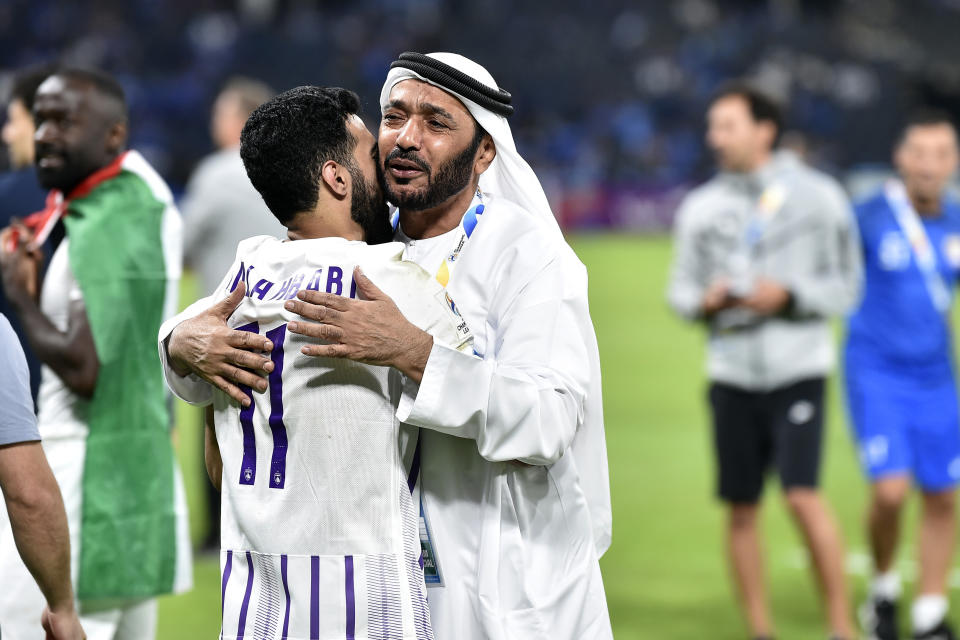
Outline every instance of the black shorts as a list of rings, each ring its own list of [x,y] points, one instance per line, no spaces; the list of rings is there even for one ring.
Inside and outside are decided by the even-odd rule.
[[[824,378],[801,381],[769,392],[753,392],[720,383],[713,383],[708,392],[713,415],[714,437],[717,456],[718,494],[723,501],[739,503],[756,503],[761,496],[766,473],[774,466],[777,470],[784,490],[799,487],[817,487],[818,481],[823,425],[824,393]]]

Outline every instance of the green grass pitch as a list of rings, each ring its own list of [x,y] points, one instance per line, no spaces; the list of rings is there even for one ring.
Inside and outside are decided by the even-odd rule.
[[[742,640],[746,635],[729,582],[723,555],[723,513],[713,497],[713,464],[707,420],[703,368],[704,332],[675,318],[665,306],[664,291],[671,247],[668,238],[614,235],[580,235],[570,240],[590,272],[591,308],[602,356],[607,437],[614,512],[613,545],[601,562],[615,636],[619,640],[690,640],[695,639]],[[768,484],[763,523],[766,540],[767,574],[779,639],[825,639],[814,583],[800,539],[782,505],[775,480]],[[840,521],[847,544],[850,585],[856,604],[862,599],[869,569],[862,523],[866,491],[848,434],[842,400],[835,381],[829,391],[829,412],[822,477],[823,488]],[[220,589],[218,559],[206,557],[196,559],[193,592],[160,599],[159,639],[213,639],[219,631]],[[200,432],[194,411],[182,404],[178,408],[177,444],[189,493],[194,539],[202,535]],[[899,558],[909,596],[914,553],[912,543],[916,506],[912,502],[906,514],[905,538]],[[954,609],[959,604],[954,590],[950,591]],[[950,582],[960,586],[960,572]],[[189,281],[183,291],[193,291]]]

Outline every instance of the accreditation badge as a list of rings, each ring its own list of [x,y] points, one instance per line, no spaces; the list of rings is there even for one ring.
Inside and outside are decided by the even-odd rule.
[[[960,269],[960,234],[950,234],[946,236],[943,245],[943,250],[946,261],[953,269]]]
[[[427,587],[443,587],[443,582],[442,575],[438,558],[436,552],[427,515],[422,497],[419,500],[419,530],[424,580]]]

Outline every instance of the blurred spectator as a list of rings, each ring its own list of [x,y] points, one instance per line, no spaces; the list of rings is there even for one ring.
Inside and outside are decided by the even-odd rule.
[[[272,90],[263,83],[250,79],[237,77],[230,80],[214,102],[211,120],[211,137],[219,150],[206,158],[200,163],[188,184],[181,206],[184,217],[184,260],[186,265],[197,272],[203,293],[209,295],[221,280],[223,272],[233,263],[237,245],[242,240],[259,234],[285,238],[285,230],[270,213],[259,193],[255,190],[246,174],[240,155],[240,134],[250,113],[273,95]]]
[[[15,77],[7,102],[7,119],[2,129],[2,140],[7,149],[11,170],[0,176],[0,228],[8,226],[13,218],[23,218],[44,208],[46,192],[41,188],[34,169],[34,136],[35,130],[32,112],[34,95],[38,86],[52,73],[53,68],[44,66],[25,70]],[[19,337],[29,365],[31,395],[36,402],[40,381],[40,362],[33,353],[16,317],[8,306],[5,297],[0,287],[0,312],[9,318],[15,332]],[[44,248],[51,254],[63,237],[63,223],[58,222]]]
[[[807,137],[817,165],[835,170],[887,159],[886,145],[910,104],[922,98],[960,114],[960,70],[952,62],[960,51],[960,3],[944,0],[850,0],[842,3],[819,0],[679,0],[675,2],[599,0],[588,3],[566,0],[544,3],[497,0],[463,3],[428,0],[359,0],[347,3],[187,1],[101,0],[94,4],[19,0],[0,4],[0,59],[19,66],[58,54],[72,62],[114,70],[127,88],[137,125],[132,140],[178,190],[207,149],[203,113],[223,79],[239,73],[260,77],[279,89],[312,83],[355,87],[370,107],[375,104],[383,74],[398,52],[444,50],[482,56],[499,81],[512,88],[520,117],[511,123],[521,151],[551,190],[554,208],[565,208],[568,197],[582,202],[584,193],[601,190],[610,194],[568,221],[575,225],[611,224],[663,229],[671,220],[663,204],[653,216],[607,215],[601,207],[611,201],[689,186],[708,177],[712,166],[699,141],[705,104],[718,85],[731,76],[749,76],[787,103],[789,120]],[[490,48],[488,28],[503,29],[500,46]],[[505,25],[495,17],[512,15]]]
[[[40,288],[39,267],[43,257],[34,245],[33,229],[19,223],[0,232],[0,268],[7,297],[44,368],[38,402],[38,426],[46,454],[64,499],[71,538],[71,564],[82,622],[92,639],[149,640],[155,635],[156,596],[184,590],[191,580],[185,500],[170,436],[170,416],[154,339],[164,318],[173,313],[180,269],[181,225],[169,188],[137,151],[127,150],[127,107],[122,88],[111,76],[95,71],[62,68],[39,86],[34,101],[37,176],[53,195],[40,219],[63,215],[68,233],[54,254]],[[5,588],[0,594],[0,614],[7,636],[24,639],[41,637],[33,631],[45,601],[12,547],[0,547],[0,570]]]
[[[863,612],[868,634],[880,640],[897,640],[897,603],[901,594],[901,580],[894,564],[899,540],[900,516],[913,483],[920,489],[922,504],[918,536],[918,576],[912,611],[914,639],[955,638],[946,617],[948,606],[947,588],[956,531],[956,488],[960,480],[960,419],[951,334],[950,308],[960,273],[960,203],[945,190],[958,165],[957,132],[947,113],[924,110],[909,119],[893,153],[900,178],[889,180],[856,208],[865,263],[866,285],[863,302],[849,320],[845,355],[847,400],[862,465],[873,486],[867,526],[875,572]]]
[[[273,96],[272,90],[264,83],[248,78],[236,77],[228,81],[214,102],[210,126],[211,137],[219,150],[202,161],[191,178],[181,205],[184,218],[184,263],[197,273],[203,295],[211,294],[225,271],[233,262],[238,244],[244,239],[259,235],[286,237],[286,230],[269,211],[260,195],[250,182],[240,157],[240,134],[247,119],[254,110]],[[220,550],[220,497],[212,484],[205,483],[210,530],[201,547],[215,552]]]
[[[840,186],[828,176],[804,166],[791,152],[772,150],[782,129],[782,118],[775,102],[747,85],[731,85],[718,93],[708,110],[707,142],[715,154],[722,172],[684,198],[677,217],[675,254],[669,290],[670,304],[685,318],[703,321],[709,329],[708,368],[718,475],[717,493],[728,509],[728,554],[752,638],[771,638],[774,634],[765,589],[758,526],[760,500],[768,470],[777,470],[788,505],[808,547],[823,595],[830,637],[853,640],[854,633],[845,586],[842,541],[838,527],[818,489],[824,414],[824,386],[835,359],[828,316],[842,314],[857,298],[861,265],[850,207]]]

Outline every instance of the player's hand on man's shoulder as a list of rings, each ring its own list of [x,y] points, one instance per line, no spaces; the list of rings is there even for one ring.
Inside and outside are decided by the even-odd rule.
[[[241,281],[230,295],[204,312],[177,325],[168,338],[166,344],[170,365],[177,375],[183,376],[193,373],[215,386],[243,405],[248,407],[250,400],[238,385],[243,385],[262,392],[266,390],[267,382],[261,374],[272,372],[274,365],[270,358],[261,354],[271,352],[273,343],[265,337],[251,332],[233,330],[227,324],[227,320],[244,298],[245,288]]]
[[[422,376],[433,342],[432,337],[408,321],[393,301],[357,268],[353,273],[361,299],[355,300],[338,295],[309,290],[300,290],[296,299],[285,302],[286,309],[300,315],[311,322],[292,322],[288,324],[288,331],[324,341],[328,344],[305,345],[301,351],[309,356],[345,358],[374,365],[391,366],[419,382]]]

